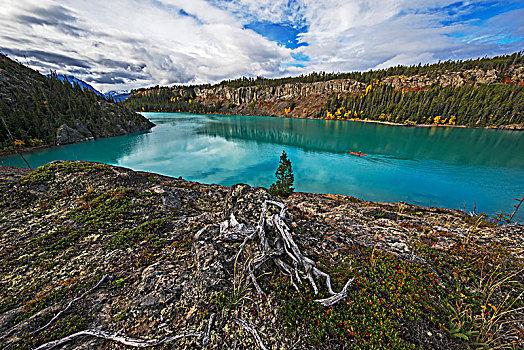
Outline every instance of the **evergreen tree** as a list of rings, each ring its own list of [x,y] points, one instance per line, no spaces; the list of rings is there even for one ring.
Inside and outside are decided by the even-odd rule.
[[[275,173],[277,181],[270,186],[269,191],[271,195],[282,197],[287,197],[291,195],[294,190],[293,185],[294,180],[294,176],[292,170],[291,161],[287,157],[285,150],[280,157],[279,165]]]

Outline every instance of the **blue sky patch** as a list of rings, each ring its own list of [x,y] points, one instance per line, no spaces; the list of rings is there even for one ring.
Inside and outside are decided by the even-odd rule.
[[[452,18],[441,22],[444,26],[452,25],[458,22],[466,22],[470,21],[475,25],[480,25],[486,21],[498,15],[517,9],[524,8],[524,2],[518,2],[509,0],[511,1],[491,1],[473,2],[468,4],[463,2],[457,2],[442,8],[431,9],[432,11],[439,12],[444,12]]]
[[[290,49],[295,49],[302,46],[307,46],[307,43],[298,43],[298,34],[307,32],[307,26],[296,27],[292,25],[283,23],[257,22],[253,22],[244,26],[244,29],[250,29],[266,38]]]
[[[297,61],[305,62],[309,62],[311,61],[310,57],[302,53],[291,53],[292,58]]]

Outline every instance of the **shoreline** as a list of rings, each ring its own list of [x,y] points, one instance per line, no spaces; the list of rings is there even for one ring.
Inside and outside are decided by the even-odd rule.
[[[495,219],[495,213],[489,214],[486,218],[478,213],[459,208],[455,208],[440,206],[428,206],[407,202],[401,200],[396,202],[380,201],[374,201],[356,197],[350,194],[310,192],[296,191],[292,194],[311,196],[322,196],[332,198],[343,198],[350,201],[356,201],[362,204],[380,206],[390,206],[409,207],[413,210],[420,210],[438,213],[442,213],[466,215],[475,218],[480,218],[487,223],[498,227],[498,224],[492,223],[489,219]],[[63,163],[101,164],[109,166],[116,169],[129,170],[139,174],[143,174],[147,176],[154,176],[168,180],[182,180],[196,185],[209,186],[218,186],[226,188],[231,188],[240,184],[235,184],[231,186],[226,186],[214,183],[206,183],[183,179],[180,175],[179,177],[147,171],[135,170],[131,168],[103,163],[79,160],[77,161],[53,161],[43,166],[46,166],[54,162]],[[25,167],[9,166],[0,164],[0,178],[9,176],[16,177],[24,176],[36,170],[38,168],[30,169]],[[507,224],[514,224],[523,225],[524,223],[518,220],[519,216],[515,214],[514,221]],[[260,186],[255,186],[247,185],[254,188],[258,187],[265,188]]]
[[[31,147],[26,147],[17,149],[17,151],[13,150],[12,151],[0,150],[0,158],[4,157],[15,156],[19,156],[18,151],[22,156],[28,154],[35,153],[39,151],[43,151],[73,144],[77,144],[81,143],[95,140],[100,139],[105,139],[113,137],[117,137],[122,136],[136,134],[149,132],[150,128],[149,129],[141,130],[136,132],[119,135],[110,136],[95,138],[91,138],[82,140],[75,142],[58,145],[54,144],[43,145]]]
[[[204,113],[182,112],[168,112],[146,111],[137,111],[137,113],[162,113],[185,114],[217,115],[246,116],[255,116],[283,118],[296,119],[323,120],[333,121],[354,122],[373,123],[393,126],[412,127],[421,127],[425,128],[438,127],[460,128],[471,129],[488,129],[495,130],[518,131],[524,131],[524,124],[511,124],[498,126],[485,126],[481,127],[477,126],[455,125],[439,124],[438,125],[432,124],[408,124],[385,121],[373,120],[361,120],[339,119],[329,119],[310,117],[305,117],[285,115],[286,116],[274,115],[242,114],[243,113]]]

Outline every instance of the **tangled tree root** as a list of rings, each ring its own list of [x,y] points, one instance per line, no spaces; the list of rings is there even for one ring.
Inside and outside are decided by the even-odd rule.
[[[250,227],[238,222],[233,212],[229,219],[221,223],[220,228],[221,236],[231,240],[242,241],[237,254],[228,261],[237,260],[248,242],[258,238],[258,253],[247,262],[248,269],[247,273],[259,295],[264,294],[255,277],[255,273],[266,261],[272,261],[284,275],[289,276],[294,287],[298,292],[297,283],[301,284],[304,280],[308,280],[314,290],[315,295],[318,294],[318,288],[313,277],[324,278],[330,297],[323,299],[316,299],[315,301],[325,306],[331,306],[346,298],[348,289],[354,279],[349,279],[341,291],[337,293],[333,291],[330,276],[316,267],[316,262],[304,256],[293,239],[291,231],[285,221],[288,207],[283,203],[270,200],[266,200],[263,204],[257,227]],[[268,205],[273,205],[281,209],[278,214],[268,215]]]

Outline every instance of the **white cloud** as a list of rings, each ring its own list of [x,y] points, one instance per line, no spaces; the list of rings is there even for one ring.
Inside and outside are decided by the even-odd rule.
[[[15,46],[11,37],[24,38],[28,41],[22,45],[16,45],[18,51],[47,51],[81,60],[92,68],[80,74],[74,65],[63,65],[61,61],[34,65],[41,70],[55,69],[60,73],[75,71],[77,76],[102,90],[155,84],[202,83],[240,75],[274,75],[283,60],[291,60],[290,50],[283,48],[251,31],[241,29],[241,25],[235,17],[202,1],[177,1],[147,2],[135,0],[117,0],[109,2],[98,0],[88,2],[64,1],[59,4],[53,1],[36,2],[24,0],[14,4],[9,3],[2,12],[2,23],[9,23],[0,29],[0,47],[10,49]],[[34,14],[48,9],[47,16],[59,6],[67,11],[72,26],[76,28],[78,35],[64,30],[64,28]],[[119,84],[112,84],[107,77],[118,77],[119,73],[125,79]],[[28,15],[36,18],[28,23]],[[178,10],[184,10],[189,16]],[[38,62],[32,58],[31,63]]]
[[[205,83],[243,76],[278,76],[316,71],[346,71],[388,67],[392,65],[424,63],[449,58],[464,58],[510,52],[522,45],[522,10],[504,13],[487,22],[488,27],[480,28],[475,18],[465,16],[487,1],[419,0],[149,0],[78,1],[74,0],[24,0],[14,1],[0,0],[0,49],[22,60],[24,52],[32,66],[46,72],[50,69],[73,74],[102,90],[180,83]],[[299,41],[308,44],[292,51],[243,27],[254,22],[283,24],[307,29],[299,35]],[[292,52],[308,56],[310,61],[301,62],[305,67],[293,67]],[[518,23],[513,29],[505,22]],[[497,43],[503,37],[507,44]],[[453,11],[443,8],[452,5]]]

